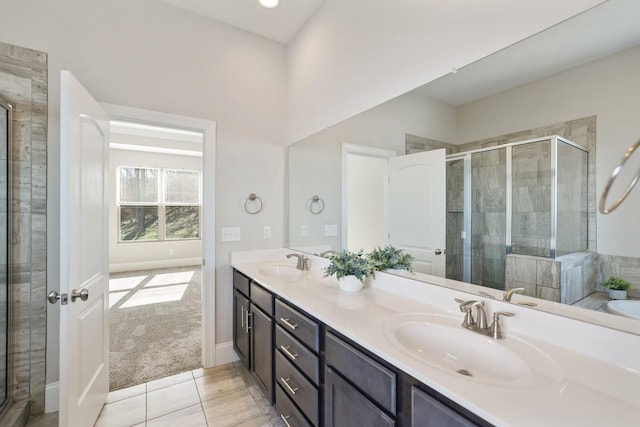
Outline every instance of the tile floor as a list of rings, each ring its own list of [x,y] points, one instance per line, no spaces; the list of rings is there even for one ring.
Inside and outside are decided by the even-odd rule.
[[[186,427],[214,426],[279,427],[284,426],[280,419],[264,396],[253,378],[239,362],[208,369],[199,369],[119,390],[110,393],[95,426],[100,427],[171,427],[175,426]],[[48,415],[33,418],[27,427],[57,426],[57,417]]]

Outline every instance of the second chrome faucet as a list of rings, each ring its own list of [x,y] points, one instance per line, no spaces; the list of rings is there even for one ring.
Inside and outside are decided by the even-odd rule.
[[[297,257],[297,262],[296,267],[298,270],[307,271],[310,269],[310,259],[303,254],[290,253],[292,254],[286,254],[286,258]]]
[[[514,314],[510,312],[497,312],[493,313],[493,319],[491,325],[487,325],[486,313],[484,309],[484,301],[475,301],[477,300],[464,301],[456,298],[455,300],[458,304],[461,312],[466,313],[462,325],[462,326],[468,329],[491,337],[495,339],[503,339],[504,335],[499,320],[500,316],[512,317]],[[474,318],[473,310],[475,306],[476,314]]]

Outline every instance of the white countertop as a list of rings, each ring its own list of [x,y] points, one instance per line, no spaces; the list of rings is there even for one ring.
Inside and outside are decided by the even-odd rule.
[[[497,345],[511,345],[520,341],[532,345],[551,359],[536,366],[552,372],[538,372],[536,385],[530,381],[497,383],[469,378],[431,365],[418,359],[394,343],[385,332],[394,318],[407,313],[435,314],[463,319],[454,298],[474,299],[478,297],[454,290],[383,273],[377,273],[373,284],[356,293],[340,292],[335,277],[323,278],[321,269],[328,261],[312,256],[312,268],[299,280],[286,279],[265,273],[265,266],[280,264],[295,265],[295,258],[287,260],[284,255],[292,251],[284,249],[232,254],[232,266],[242,272],[267,289],[293,304],[388,362],[491,423],[501,426],[605,426],[640,426],[640,337],[635,335],[529,309],[500,301],[486,300],[487,316],[497,310],[514,312],[515,317],[501,319],[506,338],[498,341]]]

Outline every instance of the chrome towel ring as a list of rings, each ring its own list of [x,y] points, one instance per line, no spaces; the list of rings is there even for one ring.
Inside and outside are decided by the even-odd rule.
[[[640,145],[640,139],[636,143],[629,147],[629,149],[625,152],[618,165],[613,170],[600,199],[599,208],[600,213],[605,214],[613,212],[625,199],[633,189],[640,178],[640,167],[621,196],[608,208],[606,208],[606,201],[609,192],[615,180],[622,170],[626,162]]]
[[[322,213],[325,207],[325,204],[323,200],[316,195],[314,195],[311,200],[310,199],[307,203],[307,208],[309,212],[316,215]]]
[[[257,214],[262,211],[263,207],[263,200],[254,193],[251,193],[247,198],[244,203],[244,211],[248,214],[253,215]]]

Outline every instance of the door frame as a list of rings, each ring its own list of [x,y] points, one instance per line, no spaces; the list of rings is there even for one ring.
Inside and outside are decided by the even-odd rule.
[[[387,159],[398,155],[395,151],[347,143],[342,143],[341,168],[342,175],[341,178],[341,246],[343,250],[347,250],[348,236],[348,155],[357,155],[369,157],[382,158]],[[386,193],[382,197],[386,198]]]
[[[203,178],[202,221],[202,319],[202,359],[203,367],[208,368],[216,366],[215,315],[215,185],[216,122],[207,120],[111,104],[101,103],[106,112],[110,115],[112,120],[128,121],[160,126],[167,126],[201,132],[203,136],[203,155],[202,174]]]

